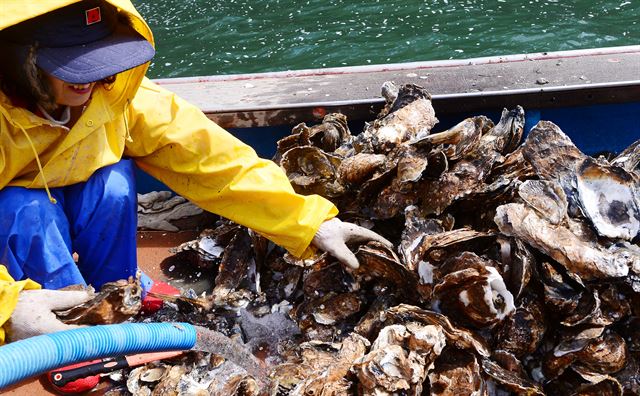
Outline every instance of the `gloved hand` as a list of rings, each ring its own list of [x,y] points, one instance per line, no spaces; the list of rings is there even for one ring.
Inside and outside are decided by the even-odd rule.
[[[344,222],[337,218],[333,218],[321,224],[311,243],[321,250],[327,252],[336,258],[342,263],[353,269],[357,269],[359,264],[355,256],[346,245],[347,242],[362,242],[372,240],[380,242],[391,248],[393,245],[386,239],[374,232],[370,230],[352,223]]]
[[[7,324],[7,329],[8,337],[11,341],[15,341],[33,336],[81,327],[76,325],[67,325],[61,322],[52,311],[57,310],[64,310],[83,303],[94,297],[94,293],[87,290],[73,291],[51,290],[41,289],[43,290],[23,290],[19,295],[18,302]]]

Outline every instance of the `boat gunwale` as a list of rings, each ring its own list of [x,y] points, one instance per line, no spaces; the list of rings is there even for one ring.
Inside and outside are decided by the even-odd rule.
[[[413,70],[419,70],[448,67],[472,66],[529,61],[546,60],[592,56],[640,53],[640,45],[631,45],[627,46],[605,47],[573,50],[517,54],[459,59],[422,61],[414,62],[368,65],[280,71],[256,73],[198,76],[154,79],[157,83],[164,85],[224,81],[251,80],[273,78],[303,77],[328,75]]]
[[[464,92],[449,94],[436,94],[432,95],[432,101],[479,98],[488,97],[522,95],[549,93],[555,93],[596,89],[609,88],[634,87],[640,87],[640,79],[620,82],[559,86],[553,86],[537,88],[531,88],[469,92]],[[318,102],[310,102],[287,104],[283,104],[275,106],[233,107],[223,110],[202,108],[202,111],[208,114],[239,112],[272,111],[322,107],[323,108],[346,106],[373,105],[385,104],[385,99],[381,97],[379,98],[356,99],[350,100]]]

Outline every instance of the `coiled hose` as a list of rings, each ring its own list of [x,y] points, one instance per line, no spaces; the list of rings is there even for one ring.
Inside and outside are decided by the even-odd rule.
[[[107,357],[139,353],[178,350],[189,350],[196,344],[197,334],[195,327],[187,323],[128,323],[126,324],[102,325],[70,330],[38,336],[8,344],[0,347],[0,389],[21,381],[70,364]]]

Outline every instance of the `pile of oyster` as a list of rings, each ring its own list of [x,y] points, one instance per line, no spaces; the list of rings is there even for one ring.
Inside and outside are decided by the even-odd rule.
[[[297,193],[322,195],[339,206],[341,219],[367,226],[395,243],[395,250],[373,242],[352,246],[361,267],[351,272],[326,253],[301,261],[247,229],[225,220],[177,250],[177,258],[215,277],[213,290],[201,297],[210,304],[166,304],[157,320],[186,320],[221,331],[245,345],[264,361],[270,373],[271,389],[259,389],[246,372],[208,357],[160,364],[167,370],[180,365],[182,373],[194,372],[189,387],[198,382],[203,394],[248,395],[266,394],[289,395],[640,395],[640,140],[613,158],[593,158],[581,152],[555,123],[540,120],[523,139],[525,116],[522,107],[504,111],[497,124],[485,116],[473,116],[442,132],[431,132],[437,121],[429,95],[421,86],[385,84],[382,89],[387,103],[381,114],[359,134],[352,134],[343,115],[330,113],[319,126],[296,125],[291,135],[279,141],[275,160],[286,172]],[[174,394],[184,394],[185,383],[175,386]],[[145,384],[149,393],[155,388],[151,380]]]

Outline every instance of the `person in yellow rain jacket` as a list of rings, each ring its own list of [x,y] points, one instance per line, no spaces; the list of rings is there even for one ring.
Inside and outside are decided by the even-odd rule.
[[[91,284],[98,288],[104,283],[136,274],[136,197],[133,170],[134,164],[199,206],[250,228],[301,258],[309,254],[314,247],[329,252],[350,268],[359,266],[345,242],[372,239],[390,243],[370,230],[338,220],[335,205],[321,197],[296,195],[285,174],[273,162],[259,158],[254,150],[209,120],[199,109],[143,77],[155,52],[151,30],[128,0],[60,0],[25,2],[18,0],[4,0],[0,12],[0,50],[4,56],[0,64],[0,321],[11,340],[67,328],[56,320],[51,310],[83,302],[90,297],[87,292],[37,290],[38,284],[47,289],[57,289],[73,284]]]

